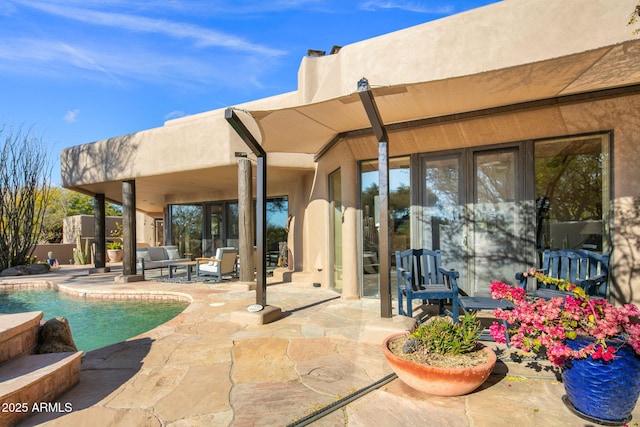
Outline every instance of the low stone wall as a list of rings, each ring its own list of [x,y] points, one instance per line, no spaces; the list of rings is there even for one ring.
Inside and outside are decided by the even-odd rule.
[[[38,261],[46,261],[48,258],[48,252],[53,252],[53,258],[58,260],[59,265],[69,265],[73,264],[73,252],[76,247],[76,243],[49,243],[45,244],[37,244],[32,255],[37,257]],[[82,250],[84,250],[84,241]]]

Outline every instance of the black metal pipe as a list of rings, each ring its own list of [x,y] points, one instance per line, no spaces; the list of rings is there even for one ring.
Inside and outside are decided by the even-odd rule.
[[[368,82],[364,78],[358,82],[359,96],[378,142],[378,166],[379,188],[379,241],[378,245],[379,255],[379,277],[381,312],[381,317],[386,318],[392,317],[392,307],[390,281],[390,252],[389,229],[389,161],[388,136],[384,125],[381,119],[372,91],[369,87]]]
[[[256,303],[262,306],[266,306],[266,264],[265,260],[266,252],[266,205],[267,183],[267,154],[236,114],[232,108],[225,109],[225,119],[242,139],[257,157],[256,212],[256,254],[257,258],[256,269],[257,274],[256,295]]]

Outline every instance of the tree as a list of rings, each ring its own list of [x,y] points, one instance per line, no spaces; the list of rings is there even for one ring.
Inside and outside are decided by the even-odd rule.
[[[94,198],[74,191],[56,187],[50,189],[47,207],[47,213],[43,220],[41,242],[58,243],[62,241],[63,237],[63,223],[65,217],[76,215],[94,215]],[[121,216],[122,212],[119,206],[106,201],[105,208],[106,216]]]
[[[0,131],[0,176],[0,270],[18,265],[26,264],[33,251],[34,245],[40,238],[49,197],[51,166],[48,155],[48,150],[39,137],[34,136],[31,129],[26,131],[11,127],[1,126]]]
[[[42,230],[42,234],[40,239],[40,243],[61,243],[63,236],[63,218],[67,216],[67,194],[62,188],[51,188],[49,194],[47,206],[47,213],[43,219]]]
[[[631,14],[630,19],[628,23],[628,25],[634,25],[637,23],[640,13],[640,2],[638,2],[638,3]],[[636,35],[640,33],[640,28],[637,28],[633,30],[633,34]]]

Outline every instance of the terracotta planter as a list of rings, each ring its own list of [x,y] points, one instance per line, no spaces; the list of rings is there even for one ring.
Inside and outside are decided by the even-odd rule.
[[[123,253],[122,249],[107,249],[107,255],[109,259],[110,262],[121,262],[122,260]]]
[[[492,371],[496,363],[496,356],[493,350],[481,344],[482,350],[487,353],[489,360],[483,364],[466,368],[447,368],[437,367],[416,363],[397,356],[388,349],[388,342],[392,339],[407,333],[399,333],[387,337],[382,344],[384,354],[392,369],[403,382],[415,389],[430,394],[442,396],[457,396],[470,393],[484,383]]]

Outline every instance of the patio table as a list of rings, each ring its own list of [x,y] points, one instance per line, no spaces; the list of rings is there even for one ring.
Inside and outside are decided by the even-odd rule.
[[[193,271],[194,271],[196,265],[196,261],[184,261],[173,263],[168,265],[169,273],[169,279],[173,278],[174,273],[180,268],[185,268],[187,275],[187,280],[191,281]]]
[[[514,308],[514,304],[512,302],[505,299],[493,299],[492,297],[480,296],[460,296],[458,299],[460,307],[465,311],[493,310],[499,308],[505,310],[510,310]],[[507,347],[510,347],[510,342],[508,332],[505,336]],[[506,326],[506,322],[502,323]]]

